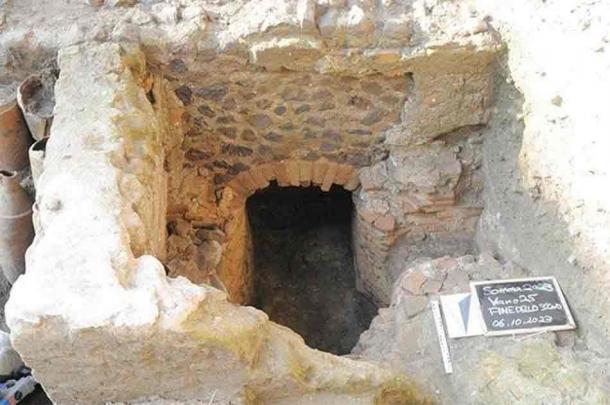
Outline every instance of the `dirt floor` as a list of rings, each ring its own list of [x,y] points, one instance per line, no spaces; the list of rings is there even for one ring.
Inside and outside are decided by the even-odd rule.
[[[355,275],[351,247],[351,218],[352,208],[351,193],[339,188],[334,188],[326,194],[318,188],[282,188],[271,186],[265,190],[252,196],[248,202],[248,211],[253,234],[255,257],[255,283],[256,295],[253,305],[265,311],[273,321],[289,327],[301,335],[309,346],[336,354],[345,354],[349,353],[376,313],[376,308],[355,289]]]

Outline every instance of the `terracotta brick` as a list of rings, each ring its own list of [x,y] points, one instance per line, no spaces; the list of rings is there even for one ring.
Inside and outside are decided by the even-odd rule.
[[[357,170],[354,170],[348,179],[344,186],[345,190],[352,191],[359,187],[360,183],[360,181],[359,174]]]
[[[404,288],[409,292],[415,295],[421,295],[423,285],[426,283],[427,279],[425,275],[418,270],[414,270],[406,277],[403,283],[401,283]]]
[[[254,168],[249,171],[252,177],[257,188],[258,189],[262,189],[268,186],[269,182],[265,177],[261,169],[257,167],[258,168]]]
[[[260,170],[264,177],[267,181],[271,181],[275,179],[276,177],[276,173],[275,173],[273,165],[269,163],[266,163],[259,166]]]
[[[358,213],[361,218],[368,223],[372,224],[380,215],[377,213],[364,209],[360,209],[359,208]]]
[[[323,183],[324,177],[329,165],[328,161],[324,160],[320,160],[313,163],[313,165],[312,182],[316,185],[320,185]]]
[[[336,174],[334,183],[340,185],[345,185],[351,176],[351,174],[355,171],[353,167],[349,165],[343,165],[343,164],[338,166],[337,172]]]
[[[250,173],[247,171],[243,172],[241,172],[236,178],[236,179],[242,186],[246,191],[248,195],[252,194],[257,188],[256,184]]]
[[[461,218],[478,217],[482,210],[482,208],[476,207],[445,207],[437,213],[438,218]]]
[[[274,166],[275,178],[280,186],[285,187],[290,185],[285,162],[278,162],[274,164]]]
[[[328,168],[325,174],[324,179],[322,183],[321,188],[323,191],[329,191],[335,180],[335,177],[337,173],[338,168],[338,164],[336,163],[329,163]]]
[[[229,182],[227,186],[237,195],[242,196],[247,196],[249,193],[247,189],[236,179],[235,179],[230,182]]]
[[[428,197],[430,201],[432,201],[435,205],[440,206],[454,205],[455,203],[455,196],[453,195],[429,195]]]
[[[425,207],[421,207],[420,211],[428,214],[433,213],[437,213],[437,212],[445,210],[445,207],[439,206],[423,206]]]
[[[307,187],[311,185],[311,182],[313,174],[313,166],[312,162],[308,161],[300,161],[299,164],[300,180],[300,184],[303,186]]]
[[[443,285],[443,281],[441,280],[430,279],[428,280],[427,280],[423,288],[423,292],[427,294],[434,293],[438,293],[441,289]]]
[[[403,212],[403,213],[407,214],[419,212],[421,208],[421,206],[419,202],[416,198],[409,196],[401,196],[400,199],[401,205]]]
[[[375,227],[380,230],[388,232],[395,230],[396,222],[393,216],[389,215],[383,215],[376,219],[374,223]]]
[[[288,177],[288,181],[291,186],[300,186],[300,172],[299,161],[290,161],[286,163],[286,172]]]

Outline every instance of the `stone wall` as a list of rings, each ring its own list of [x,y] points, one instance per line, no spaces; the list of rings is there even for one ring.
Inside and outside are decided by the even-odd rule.
[[[413,147],[391,147],[389,158],[361,171],[361,188],[354,198],[358,219],[354,236],[354,245],[359,277],[359,288],[379,304],[388,305],[393,282],[409,263],[419,258],[469,252],[473,250],[472,244],[478,219],[483,206],[480,195],[483,186],[480,170],[480,150],[482,139],[479,129],[465,128],[440,141]]]
[[[297,72],[267,72],[259,67],[247,65],[233,57],[221,55],[209,61],[202,62],[181,74],[175,71],[176,65],[185,70],[190,67],[180,60],[170,60],[170,79],[177,86],[174,90],[186,107],[188,114],[188,127],[182,147],[189,162],[195,170],[208,170],[216,185],[222,185],[239,173],[266,162],[294,159],[314,161],[324,157],[329,160],[360,167],[369,165],[382,156],[378,146],[385,138],[385,131],[399,121],[401,108],[407,95],[408,80],[405,76],[389,77],[378,74],[361,77],[340,76]],[[289,55],[278,55],[279,60]]]
[[[417,38],[420,43],[435,42],[427,53],[398,46],[401,36],[387,41],[372,26],[364,23],[351,28],[358,38],[347,35],[344,44],[338,43],[324,30],[282,28],[280,37],[273,37],[274,30],[252,33],[222,50],[215,49],[193,54],[192,48],[179,48],[169,56],[151,48],[151,67],[171,84],[176,97],[184,104],[182,141],[171,146],[166,165],[170,173],[169,221],[183,223],[184,235],[170,235],[169,271],[171,275],[183,274],[194,280],[205,282],[207,273],[198,269],[195,259],[201,240],[194,236],[201,227],[223,232],[222,260],[215,270],[230,285],[231,297],[245,297],[252,272],[245,225],[240,196],[246,197],[275,178],[282,184],[309,185],[315,168],[323,168],[317,175],[325,174],[326,164],[339,164],[337,184],[346,184],[349,191],[358,187],[358,178],[341,180],[341,170],[356,170],[370,181],[367,187],[355,191],[356,221],[354,234],[361,290],[377,303],[387,304],[392,282],[401,269],[390,269],[396,260],[397,241],[414,244],[428,237],[442,254],[471,252],[475,223],[481,210],[480,191],[480,136],[476,129],[487,121],[494,59],[497,48],[483,26],[470,33],[434,30]],[[338,12],[334,7],[316,5],[314,14],[299,14],[299,24],[310,27],[308,18],[317,18],[318,24]],[[387,11],[366,5],[373,20]],[[433,253],[424,248],[412,254],[408,261]],[[447,34],[455,41],[449,45],[435,45]],[[426,179],[426,171],[439,166],[439,173]],[[221,41],[236,33],[230,30],[220,34]],[[302,179],[283,179],[301,172]],[[364,6],[345,7],[352,12]],[[403,36],[404,41],[415,41],[409,36]],[[250,16],[255,24],[258,13]],[[457,12],[449,7],[444,13]],[[440,36],[433,41],[427,35]],[[239,235],[227,229],[239,229]],[[474,133],[474,141],[467,140]]]
[[[40,231],[28,253],[28,271],[13,286],[6,313],[13,343],[53,401],[64,404],[77,403],[138,402],[153,397],[178,401],[214,399],[221,403],[297,403],[304,399],[320,403],[330,398],[345,403],[419,403],[423,398],[403,376],[364,361],[356,361],[311,350],[296,333],[270,322],[263,312],[229,303],[223,293],[204,284],[198,286],[183,277],[168,278],[160,261],[155,256],[163,245],[164,213],[165,190],[164,151],[160,146],[170,134],[164,130],[171,127],[171,109],[161,112],[162,84],[155,84],[146,72],[143,53],[132,47],[89,43],[64,49],[59,55],[60,76],[57,84],[55,117],[37,197]],[[154,235],[146,235],[152,225],[157,226]],[[152,85],[154,104],[148,95]]]
[[[416,403],[428,394],[414,390],[402,374],[379,366],[310,350],[296,334],[269,321],[262,312],[227,302],[227,296],[208,284],[227,289],[231,301],[248,303],[253,273],[248,222],[244,205],[248,196],[274,178],[281,184],[330,187],[333,182],[353,191],[356,209],[354,241],[360,288],[379,304],[388,303],[392,284],[406,263],[392,267],[401,251],[399,240],[417,247],[417,242],[435,240],[434,250],[412,249],[407,262],[435,252],[452,253],[468,249],[481,207],[479,127],[488,121],[493,64],[500,47],[479,16],[458,3],[440,2],[433,7],[422,1],[393,3],[304,1],[265,1],[146,3],[112,1],[98,8],[85,3],[22,2],[3,15],[8,28],[0,37],[4,49],[16,49],[2,58],[10,84],[60,50],[55,117],[38,197],[41,230],[28,255],[28,273],[15,284],[7,311],[13,342],[54,400],[64,403],[144,400],[151,396],[181,401],[214,397],[221,403],[287,403],[336,401],[343,403]]]
[[[193,260],[202,244],[207,248],[244,251],[227,236],[231,214],[231,196],[223,190],[234,177],[256,167],[280,161],[332,162],[364,170],[395,161],[408,166],[408,159],[429,160],[414,166],[431,165],[436,157],[443,161],[455,146],[448,141],[456,129],[484,124],[488,118],[493,60],[499,49],[485,22],[474,10],[458,3],[394,2],[257,1],[209,2],[192,0],[177,3],[97,2],[36,3],[27,0],[5,10],[7,32],[0,36],[0,41],[8,51],[1,61],[6,68],[8,83],[39,67],[62,46],[84,41],[138,43],[146,54],[148,67],[154,77],[162,78],[173,94],[164,96],[171,135],[165,142],[168,183],[168,253],[164,261],[171,275],[184,274],[197,283],[208,280],[208,271],[198,269]],[[462,168],[452,173],[451,185],[440,184],[447,179],[436,177],[442,192],[437,194],[431,181],[418,179],[377,179],[377,189],[354,193],[359,219],[366,221],[353,229],[377,229],[370,235],[354,235],[358,245],[378,237],[388,241],[359,254],[363,290],[379,303],[387,303],[391,282],[399,271],[391,264],[400,260],[392,251],[402,251],[394,241],[412,245],[431,239],[441,254],[469,252],[470,228],[481,207],[480,201],[467,202],[454,198],[448,188],[456,186],[460,195],[469,186],[470,164],[458,156]],[[240,260],[224,259],[220,269],[231,267],[244,281],[251,270],[244,254]],[[397,201],[389,212],[383,206],[371,207],[376,198]],[[45,21],[28,18],[38,7],[45,9]],[[434,253],[419,246],[408,260]],[[214,241],[196,236],[214,231]],[[228,271],[219,270],[230,285]],[[243,230],[247,221],[235,220]],[[73,21],[70,29],[59,28]],[[27,30],[30,40],[21,40]]]

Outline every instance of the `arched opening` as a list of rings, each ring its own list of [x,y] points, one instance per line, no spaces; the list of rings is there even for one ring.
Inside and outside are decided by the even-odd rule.
[[[376,307],[356,290],[355,271],[352,251],[351,232],[353,205],[350,192],[339,186],[334,186],[326,192],[317,187],[280,187],[274,180],[268,187],[253,194],[247,201],[247,211],[252,234],[254,253],[254,291],[251,304],[267,313],[271,320],[291,328],[302,336],[309,346],[336,354],[348,354],[376,313]]]

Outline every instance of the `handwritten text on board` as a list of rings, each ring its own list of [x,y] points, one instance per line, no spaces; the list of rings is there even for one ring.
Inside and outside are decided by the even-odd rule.
[[[574,323],[564,298],[555,279],[551,277],[546,278],[481,282],[473,283],[475,293],[478,299],[482,315],[488,332],[497,334],[510,333],[524,333],[532,330],[550,329],[548,330],[571,329],[575,327]]]

